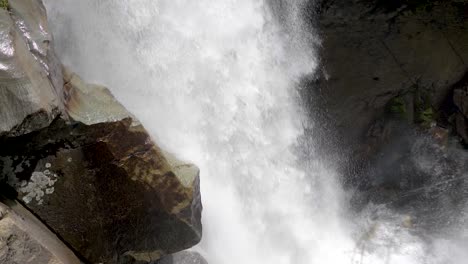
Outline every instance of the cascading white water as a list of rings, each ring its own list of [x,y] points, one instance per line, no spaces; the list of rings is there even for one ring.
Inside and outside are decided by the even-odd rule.
[[[361,251],[364,235],[355,235],[347,230],[357,229],[353,223],[344,220],[343,192],[332,170],[314,155],[308,164],[299,164],[293,150],[298,147],[297,140],[303,133],[303,126],[310,124],[299,104],[295,86],[302,75],[312,73],[316,66],[314,54],[305,41],[311,41],[303,32],[298,14],[302,1],[277,2],[284,6],[260,0],[158,0],[60,0],[45,0],[55,37],[57,49],[63,63],[69,66],[88,81],[106,85],[142,122],[161,145],[181,158],[194,162],[201,170],[204,236],[199,249],[211,264],[256,264],[271,263],[286,264],[337,263],[418,263],[424,251],[422,244],[403,230],[393,238],[398,220],[372,227],[379,241],[394,241],[396,246],[390,250],[377,243],[373,252]],[[367,216],[356,220],[358,227],[367,228]],[[273,17],[272,12],[285,12],[280,23]],[[314,148],[312,138],[307,147]]]

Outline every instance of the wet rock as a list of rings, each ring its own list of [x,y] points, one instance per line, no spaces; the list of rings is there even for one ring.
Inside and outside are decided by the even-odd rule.
[[[42,1],[32,0],[16,0],[9,3],[11,15],[24,40],[26,43],[30,52],[39,63],[54,87],[57,96],[62,97],[63,82],[61,64],[54,52],[54,46],[52,34],[50,33],[45,8]]]
[[[0,263],[7,264],[81,264],[79,260],[60,240],[28,212],[18,204],[14,204],[14,207],[12,208],[0,202]]]
[[[148,262],[195,245],[201,238],[201,206],[198,169],[193,165],[179,161],[155,145],[143,127],[131,117],[106,89],[92,89],[81,81],[67,81],[69,98],[67,105],[72,122],[58,118],[48,127],[23,136],[5,138],[1,141],[0,160],[7,175],[9,184],[17,190],[19,199],[55,232],[85,258],[94,263],[126,263],[132,261]],[[102,104],[93,115],[91,110],[95,104]],[[118,121],[110,120],[125,118]]]
[[[441,146],[447,146],[449,141],[449,135],[450,137],[449,130],[438,126],[435,126],[430,129],[430,133],[435,141],[435,142]]]
[[[131,117],[134,122],[138,122],[112,95],[106,87],[86,83],[77,75],[67,69],[64,69],[64,78],[65,84],[64,88],[65,96],[65,103],[66,111],[72,120],[90,125],[99,123],[119,121],[128,117]]]
[[[167,256],[156,262],[156,264],[208,264],[208,263],[198,252],[190,251],[184,251],[168,256]]]
[[[0,134],[20,135],[46,126],[58,115],[60,106],[60,101],[55,90],[46,73],[39,62],[31,52],[26,41],[26,37],[6,10],[0,9],[0,42],[3,46],[0,50],[0,59],[1,63],[0,72]],[[28,25],[22,25],[25,31]],[[17,1],[12,5],[17,5]]]
[[[468,144],[468,73],[454,86],[453,95],[453,102],[454,108],[451,113],[447,113],[447,115],[451,115],[452,123],[454,125],[456,133],[461,137],[465,144]]]
[[[362,141],[369,126],[384,113],[386,103],[392,98],[412,91],[417,88],[428,94],[435,113],[451,90],[452,85],[462,77],[468,69],[468,33],[466,29],[468,25],[468,5],[455,1],[398,1],[360,0],[331,1],[325,0],[319,4],[318,28],[322,39],[321,53],[322,76],[316,84],[320,98],[325,104],[322,108],[326,109],[329,122],[334,122],[333,132],[337,132],[349,147],[353,147],[356,142]]]
[[[63,70],[53,51],[53,39],[49,32],[44,7],[41,1],[33,0],[11,0],[8,10],[0,9],[0,188],[1,193],[19,201],[84,260],[91,263],[148,263],[166,255],[192,247],[201,240],[201,203],[199,187],[199,170],[195,165],[180,161],[157,146],[143,127],[112,95],[107,88],[86,83],[69,70]],[[15,263],[26,263],[23,258],[29,257],[37,263],[50,263],[42,257],[41,252],[12,256],[8,250],[7,255]],[[31,230],[23,228],[18,237],[29,237]],[[10,228],[11,222],[3,221]],[[21,244],[28,241],[14,240]]]
[[[457,113],[455,116],[455,125],[456,131],[460,137],[464,140],[465,143],[468,143],[468,120],[465,116],[460,113]]]
[[[459,89],[455,89],[454,92],[454,102],[455,104],[458,108],[461,114],[462,114],[466,117],[468,117],[468,83],[465,87]]]

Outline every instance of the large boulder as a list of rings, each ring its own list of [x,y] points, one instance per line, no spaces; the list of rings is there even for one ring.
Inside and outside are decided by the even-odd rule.
[[[199,170],[195,165],[177,160],[173,155],[160,149],[154,142],[144,128],[112,95],[107,88],[86,83],[69,70],[64,70],[53,53],[51,36],[47,29],[47,21],[41,1],[33,0],[11,0],[8,11],[0,9],[0,41],[5,48],[1,48],[0,61],[4,67],[0,68],[0,192],[21,203],[87,262],[94,263],[148,263],[166,255],[192,247],[201,240],[201,202],[199,188]],[[48,262],[36,259],[39,264]]]
[[[86,85],[75,75],[71,74],[66,81],[68,96],[66,107],[69,111],[70,120],[58,118],[45,128],[20,136],[0,139],[0,161],[9,184],[16,190],[19,199],[77,252],[92,263],[125,263],[133,260],[147,262],[157,259],[164,255],[191,247],[201,239],[201,206],[198,169],[193,165],[179,161],[155,145],[143,127],[129,115],[105,88]],[[91,111],[95,106],[96,112]]]

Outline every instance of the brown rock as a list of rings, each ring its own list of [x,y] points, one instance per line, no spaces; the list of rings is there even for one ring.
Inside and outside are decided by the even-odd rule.
[[[55,232],[85,258],[94,263],[124,263],[131,259],[148,262],[159,258],[164,255],[188,248],[196,244],[201,238],[201,207],[198,170],[194,165],[181,162],[158,148],[141,125],[130,117],[106,89],[92,89],[90,93],[86,92],[89,86],[81,82],[68,82],[69,100],[67,106],[73,119],[80,120],[85,115],[87,124],[79,122],[70,123],[58,118],[48,127],[31,134],[5,139],[1,142],[0,158],[9,177],[9,183],[17,189],[19,198]],[[108,106],[104,107],[94,115],[87,115],[95,101]],[[127,116],[124,120],[112,122],[101,118],[110,117],[117,113],[120,118]]]
[[[442,146],[446,146],[448,144],[449,136],[449,130],[438,126],[435,126],[431,128],[429,132],[430,132],[432,136],[437,143]]]
[[[105,87],[87,84],[76,75],[66,70],[62,78],[62,68],[53,52],[52,36],[48,32],[45,10],[40,0],[16,0],[10,2],[10,11],[0,10],[0,40],[4,45],[0,52],[0,61],[4,67],[0,71],[0,189],[5,196],[5,190],[20,201],[76,252],[81,257],[92,263],[117,263],[150,262],[166,255],[192,247],[201,239],[201,202],[199,188],[199,169],[195,166],[178,160],[170,154],[162,151],[152,140],[140,123],[119,103]],[[7,252],[8,258],[16,263],[26,263],[23,258],[29,257],[37,263],[47,263],[49,257],[54,264],[53,256],[37,254],[12,256]],[[23,237],[31,236],[30,229],[13,230]],[[15,227],[10,222],[2,221],[9,230]],[[23,244],[28,241],[16,240]]]

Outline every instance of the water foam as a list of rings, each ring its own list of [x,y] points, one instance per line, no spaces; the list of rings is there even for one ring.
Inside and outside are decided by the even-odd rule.
[[[302,1],[283,1],[237,0],[197,0],[124,0],[115,1],[76,0],[46,1],[60,56],[63,62],[89,81],[104,84],[140,119],[160,144],[180,157],[194,162],[201,168],[204,238],[199,248],[211,264],[257,264],[268,263],[291,264],[330,263],[416,263],[424,250],[421,243],[400,227],[398,220],[378,224],[366,223],[370,217],[362,215],[356,226],[342,219],[346,212],[343,205],[344,195],[334,171],[314,155],[313,140],[307,144],[310,161],[306,164],[299,164],[294,153],[299,138],[310,123],[300,106],[295,88],[301,76],[313,72],[316,67],[314,52],[306,42],[317,41],[306,35],[299,18]],[[389,246],[375,244],[372,255],[365,246],[374,241],[393,241],[397,250],[379,252]],[[358,235],[353,234],[352,229],[358,230]]]

